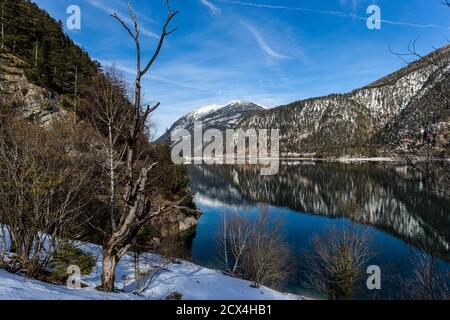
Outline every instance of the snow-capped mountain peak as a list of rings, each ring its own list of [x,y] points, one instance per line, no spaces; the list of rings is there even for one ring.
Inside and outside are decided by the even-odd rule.
[[[244,118],[250,115],[253,115],[266,109],[266,108],[251,102],[238,100],[234,100],[224,105],[213,104],[201,108],[191,112],[182,117],[174,123],[167,133],[158,139],[160,141],[166,141],[171,133],[178,130],[185,129],[192,131],[195,121],[203,121],[204,130],[211,128],[221,130],[232,129]]]
[[[209,113],[214,112],[224,107],[223,105],[213,104],[212,105],[208,105],[189,113],[187,116],[195,119],[199,118],[204,115]]]
[[[218,111],[223,108],[227,108],[240,107],[248,105],[254,106],[255,105],[263,109],[268,109],[260,104],[256,104],[249,101],[239,100],[233,100],[223,105],[215,104],[208,105],[196,110],[189,113],[185,116],[192,118],[196,120],[199,119],[208,114]]]
[[[254,103],[250,101],[242,100],[235,100],[231,101],[224,106],[225,107],[239,106],[246,105],[255,105],[263,109],[268,109],[268,108],[260,104]]]

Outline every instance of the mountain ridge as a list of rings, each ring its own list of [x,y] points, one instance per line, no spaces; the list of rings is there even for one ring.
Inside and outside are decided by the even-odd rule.
[[[440,125],[441,129],[435,131],[436,123],[449,123],[448,107],[445,103],[446,94],[441,87],[447,87],[450,62],[450,44],[435,51],[399,70],[377,80],[368,85],[343,94],[334,94],[302,100],[261,112],[244,119],[238,124],[238,128],[244,129],[255,128],[280,128],[280,148],[283,155],[312,155],[321,157],[340,156],[376,156],[387,155],[386,146],[392,143],[414,145],[420,144],[420,133],[424,130],[435,130],[431,133],[440,144],[433,147],[436,157],[446,157],[449,153],[447,125]],[[429,102],[432,116],[422,109],[425,102]],[[409,110],[412,115],[408,117],[401,117]],[[426,99],[418,106],[414,107],[417,102]],[[438,76],[440,71],[445,76]]]
[[[433,138],[433,156],[437,158],[447,158],[450,154],[450,121],[449,106],[445,104],[447,96],[445,87],[450,87],[450,82],[448,76],[450,68],[450,44],[421,57],[411,54],[419,59],[410,63],[404,67],[366,85],[345,93],[333,93],[325,96],[313,97],[268,109],[250,102],[240,101],[233,101],[225,105],[212,105],[190,112],[175,122],[167,132],[158,139],[159,142],[167,142],[171,133],[179,129],[193,130],[193,121],[203,121],[204,130],[211,128],[222,130],[229,129],[271,128],[280,130],[280,150],[282,156],[333,157],[358,156],[366,157],[393,156],[389,146],[395,144],[399,147],[409,149],[424,149],[423,132],[427,131]],[[237,112],[234,116],[232,108],[225,108],[234,103],[249,104],[254,106],[249,112]]]
[[[237,124],[245,117],[267,109],[261,105],[252,102],[241,100],[233,100],[226,104],[222,105],[214,104],[206,106],[188,113],[183,116],[176,121],[174,123],[157,141],[162,142],[167,142],[170,138],[171,134],[175,133],[179,130],[185,129],[192,133],[195,121],[199,121],[203,122],[203,130],[205,131],[212,128],[217,129],[223,132],[227,129],[234,129]]]

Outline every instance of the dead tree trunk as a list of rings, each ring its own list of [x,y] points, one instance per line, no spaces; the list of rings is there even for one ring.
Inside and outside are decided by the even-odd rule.
[[[77,122],[77,116],[78,92],[78,67],[76,64],[75,68],[75,72],[74,87],[74,121],[74,127],[76,126]]]
[[[144,224],[148,222],[151,218],[164,212],[174,206],[164,206],[152,212],[152,205],[148,194],[147,187],[149,173],[157,163],[151,162],[148,158],[137,177],[135,173],[136,163],[136,154],[139,139],[143,134],[148,116],[159,107],[159,102],[153,106],[147,106],[144,112],[141,108],[141,79],[148,71],[158,56],[163,45],[165,38],[176,30],[167,31],[169,24],[178,11],[172,13],[169,4],[169,0],[166,0],[167,8],[167,16],[158,45],[152,57],[147,64],[144,69],[141,69],[141,53],[138,22],[129,3],[128,5],[130,17],[134,25],[134,30],[130,29],[123,19],[115,13],[111,16],[118,20],[135,42],[137,57],[135,88],[135,100],[133,108],[133,118],[130,124],[126,140],[126,154],[125,184],[123,197],[124,205],[123,211],[117,225],[112,231],[111,235],[106,238],[103,250],[103,262],[102,289],[105,291],[114,291],[115,269],[117,264],[130,247],[134,238]]]
[[[1,9],[1,25],[0,29],[1,41],[1,47],[0,47],[3,52],[4,49],[4,38],[5,34],[4,30],[5,28],[4,24],[5,18],[5,8],[6,0],[5,0],[2,2]]]
[[[116,256],[112,251],[110,247],[105,246],[103,250],[102,265],[102,286],[103,290],[108,291],[113,291],[114,287],[115,279],[115,271],[117,263]]]

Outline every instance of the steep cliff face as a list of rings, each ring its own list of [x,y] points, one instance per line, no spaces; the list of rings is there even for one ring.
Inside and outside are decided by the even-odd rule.
[[[270,110],[264,111],[244,119],[238,126],[245,129],[252,128],[278,128],[281,132],[280,151],[285,154],[304,154],[345,156],[346,155],[379,155],[383,153],[383,147],[398,138],[398,132],[392,133],[394,127],[402,132],[404,140],[418,140],[417,134],[426,128],[438,125],[440,131],[446,131],[448,127],[448,117],[444,111],[448,106],[445,101],[446,96],[439,96],[436,92],[439,87],[445,88],[448,81],[448,67],[450,63],[450,46],[447,46],[397,72],[379,80],[365,87],[346,94],[337,94],[300,101]],[[415,118],[421,108],[422,122]],[[447,147],[440,145],[436,149],[441,151]],[[426,62],[431,61],[439,61],[438,65]],[[428,117],[431,111],[435,114],[433,118]],[[381,134],[384,139],[376,139]],[[432,98],[433,103],[427,103]]]
[[[61,107],[61,97],[57,94],[47,89],[34,84],[28,80],[25,74],[25,62],[16,56],[9,54],[0,54],[0,89],[1,101],[4,107],[8,105],[13,108],[13,111],[25,119],[42,126],[47,126],[57,119],[63,119],[68,116],[68,112]]]

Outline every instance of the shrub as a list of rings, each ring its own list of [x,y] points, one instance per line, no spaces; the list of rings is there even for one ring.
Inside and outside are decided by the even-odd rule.
[[[169,294],[169,295],[165,297],[165,300],[181,300],[182,298],[182,294],[176,291]]]
[[[399,275],[394,278],[399,282],[401,290],[399,296],[393,298],[397,298],[411,300],[450,300],[450,268],[445,263],[441,263],[437,257],[439,253],[438,249],[433,244],[429,244],[424,242],[417,243],[418,250],[414,252],[411,261],[414,267],[411,273],[406,277]]]
[[[238,276],[248,280],[252,281],[252,286],[258,288],[264,285],[275,286],[279,286],[289,277],[291,270],[291,262],[289,261],[290,251],[288,247],[284,241],[280,231],[281,223],[269,220],[269,215],[267,211],[261,210],[255,221],[235,215],[227,219],[224,217],[223,227],[218,236],[218,240],[221,253],[221,262],[226,273],[232,276]]]
[[[82,209],[89,198],[85,196],[90,174],[89,170],[80,171],[81,155],[69,153],[67,144],[53,128],[46,130],[8,114],[5,118],[3,113],[0,117],[0,221],[9,228],[11,242],[10,251],[16,254],[28,277],[35,277],[48,267],[47,263],[53,254],[53,248],[48,248],[47,243],[49,239],[62,239],[75,234],[87,219]]]
[[[364,267],[369,260],[373,258],[374,254],[372,246],[371,238],[367,230],[358,231],[355,227],[352,226],[341,229],[333,228],[326,232],[315,236],[312,242],[312,252],[306,255],[306,265],[309,270],[306,281],[306,286],[312,289],[327,294],[329,300],[341,300],[349,298],[353,295],[358,282],[364,273]]]
[[[76,247],[72,244],[70,242],[64,241],[56,250],[50,262],[51,273],[50,274],[50,281],[55,282],[63,282],[68,278],[67,270],[69,266],[74,265],[79,267],[82,275],[87,275],[91,273],[93,269],[96,264],[96,257],[92,253],[88,253]]]

